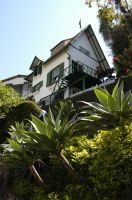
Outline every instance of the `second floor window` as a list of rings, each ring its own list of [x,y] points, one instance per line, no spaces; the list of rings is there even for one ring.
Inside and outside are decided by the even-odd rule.
[[[55,82],[58,78],[59,74],[59,67],[56,67],[51,73],[51,82]]]
[[[32,88],[32,92],[35,92],[40,89],[43,85],[43,81],[40,81],[40,82],[33,86]]]
[[[47,74],[47,82],[46,86],[49,86],[53,84],[58,80],[63,77],[64,71],[64,63],[62,63],[60,64],[52,70]]]
[[[42,70],[42,65],[37,65],[39,66],[35,66],[34,71],[34,76],[36,76],[40,74],[41,74]]]
[[[79,50],[83,53],[88,56],[90,56],[90,51],[89,51],[83,47],[81,46],[79,46]]]

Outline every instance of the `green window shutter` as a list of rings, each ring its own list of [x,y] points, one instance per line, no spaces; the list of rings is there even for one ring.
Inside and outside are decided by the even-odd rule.
[[[40,89],[43,85],[43,81],[40,81],[39,84]]]
[[[37,76],[37,68],[35,66],[34,71],[34,76]]]
[[[50,86],[51,84],[51,73],[50,71],[47,75],[47,80],[46,87]]]
[[[43,85],[43,81],[41,81],[33,87],[33,92],[34,92],[40,89]]]
[[[31,90],[33,93],[35,91],[35,87],[33,86]]]
[[[42,72],[42,65],[40,65],[38,71],[40,75]]]
[[[60,64],[59,67],[59,77],[62,78],[64,74],[64,62]]]

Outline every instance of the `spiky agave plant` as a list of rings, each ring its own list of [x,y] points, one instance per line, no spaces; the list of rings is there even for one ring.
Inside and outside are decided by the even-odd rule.
[[[71,101],[66,101],[68,102],[61,102],[59,111],[56,117],[54,117],[53,113],[50,108],[49,111],[48,116],[44,118],[44,122],[34,116],[32,116],[32,121],[29,121],[34,129],[33,133],[32,130],[29,135],[30,135],[30,141],[26,143],[27,147],[34,149],[32,150],[38,152],[39,152],[43,154],[44,152],[47,154],[55,154],[57,158],[63,165],[70,174],[76,179],[78,179],[78,176],[75,170],[63,153],[63,150],[68,141],[73,134],[79,130],[81,123],[76,120],[75,121],[75,117],[71,118],[68,117],[71,115],[73,109],[73,105]]]
[[[115,86],[111,95],[106,88],[98,88],[94,89],[95,94],[99,101],[99,103],[95,102],[89,102],[81,101],[87,106],[84,112],[85,113],[89,113],[89,115],[85,118],[83,119],[92,120],[98,120],[102,119],[105,120],[106,118],[109,123],[112,120],[119,122],[121,119],[126,118],[132,113],[132,94],[130,90],[129,91],[125,93],[124,90],[124,85],[123,80],[120,84],[120,79]],[[90,110],[91,108],[92,110],[92,111]]]
[[[21,124],[16,124],[16,126],[12,128],[10,132],[11,138],[7,139],[8,143],[3,145],[3,150],[2,159],[10,168],[25,169],[29,168],[31,173],[39,184],[44,185],[46,181],[42,179],[40,175],[35,168],[34,164],[37,160],[42,158],[44,155],[48,156],[52,155],[56,155],[57,158],[62,164],[66,169],[70,175],[74,176],[74,179],[79,180],[78,176],[75,170],[71,164],[67,159],[63,153],[63,150],[67,142],[72,135],[79,130],[81,126],[81,122],[79,122],[75,118],[70,116],[73,110],[73,104],[69,101],[66,102],[61,102],[60,108],[57,116],[55,118],[50,108],[49,111],[48,116],[44,118],[44,121],[42,121],[36,117],[32,115],[32,120],[28,122],[30,122],[32,128],[27,131]]]
[[[39,185],[43,185],[44,183],[44,182],[37,171],[34,165],[34,164],[39,158],[39,154],[38,156],[37,152],[33,152],[32,149],[29,148],[25,145],[28,140],[29,142],[30,137],[28,136],[28,132],[25,130],[24,125],[23,123],[19,124],[20,123],[16,123],[15,127],[12,126],[10,130],[10,138],[7,139],[7,143],[2,144],[3,153],[1,155],[1,163],[2,163],[7,167],[10,169],[19,169],[19,171],[23,171],[29,169],[30,171],[30,172],[38,183]]]

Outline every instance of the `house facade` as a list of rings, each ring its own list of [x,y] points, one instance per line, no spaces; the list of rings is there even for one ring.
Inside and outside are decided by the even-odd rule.
[[[45,61],[41,60],[35,56],[31,65],[30,68],[33,72],[32,87],[32,94],[34,97],[36,102],[45,104],[46,107],[62,99],[70,98],[74,95],[81,91],[84,91],[88,89],[101,83],[101,78],[100,73],[102,74],[109,70],[110,68],[101,48],[90,24],[86,28],[81,31],[75,36],[72,38],[64,40],[59,43],[51,49],[51,56]]]
[[[2,82],[6,85],[8,85],[15,89],[17,93],[18,92],[19,93],[21,97],[28,98],[26,97],[30,96],[31,92],[32,84],[30,81],[24,79],[28,76],[24,75],[15,75],[17,76],[13,76],[6,79],[3,79]]]

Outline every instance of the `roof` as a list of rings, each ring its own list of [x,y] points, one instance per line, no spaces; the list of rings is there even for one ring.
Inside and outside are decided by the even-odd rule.
[[[18,78],[20,77],[26,79],[24,78],[28,75],[23,75],[20,74],[13,76],[2,80],[2,82],[8,81],[13,79]]]
[[[46,63],[56,56],[58,54],[64,50],[78,38],[84,31],[90,27],[92,26],[89,25],[86,27],[73,37],[68,39],[63,40],[56,45],[51,49],[51,56],[43,63]],[[52,54],[52,50],[53,52],[55,48],[57,49],[58,47],[58,50],[54,52]]]
[[[85,32],[95,53],[98,60],[96,61],[99,63],[104,67],[102,68],[110,68],[108,63],[103,52],[99,43],[97,39],[91,26],[92,25],[89,25],[87,26],[77,34],[73,37],[68,39],[63,40],[56,45],[50,50],[51,52],[51,56],[45,61],[40,60],[40,59],[35,56],[33,61],[30,67],[30,69],[34,69],[32,68],[35,67],[40,62],[46,63],[53,59],[54,57],[63,51],[65,51],[66,48],[74,43],[74,41],[78,39],[83,32]],[[105,61],[105,65],[104,63]]]
[[[35,56],[31,64],[30,69],[33,69],[36,65],[40,65],[39,64],[44,62],[44,61],[40,59],[36,56]]]
[[[63,40],[53,47],[50,51],[53,51],[56,47],[61,45],[64,46],[68,44],[73,38],[71,38]]]
[[[33,78],[33,72],[32,72],[26,76],[25,79],[27,81],[32,82]]]

